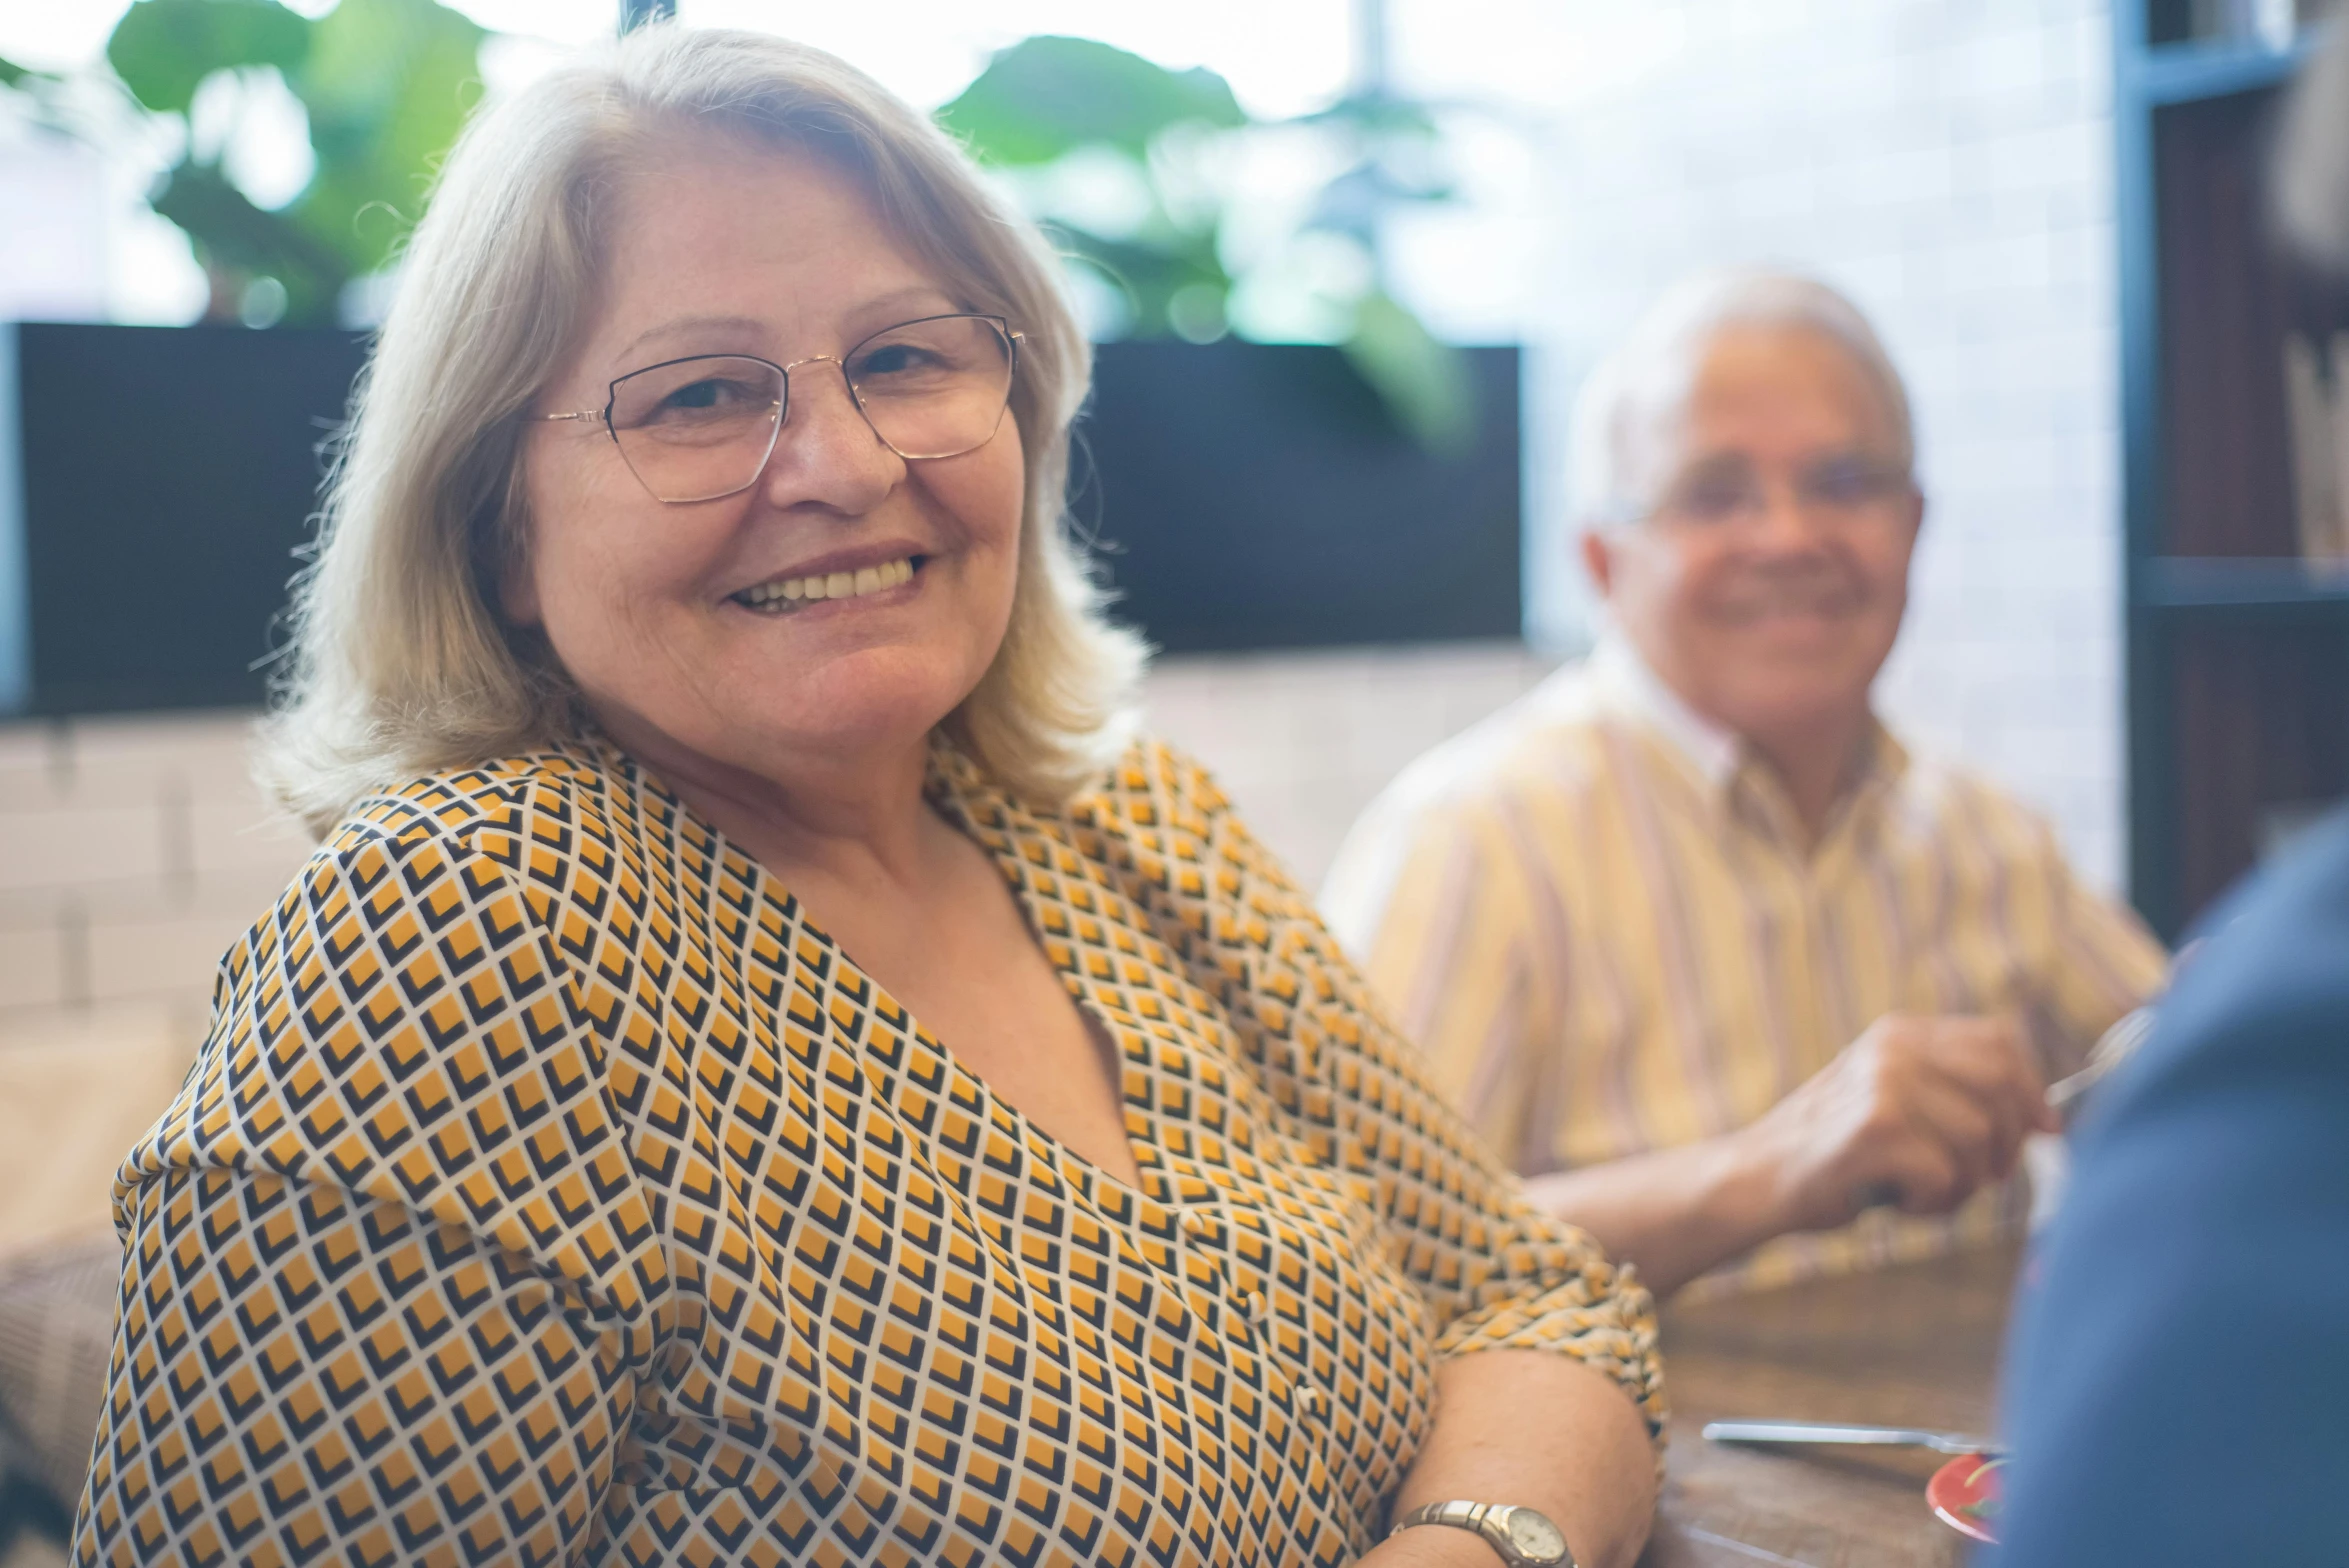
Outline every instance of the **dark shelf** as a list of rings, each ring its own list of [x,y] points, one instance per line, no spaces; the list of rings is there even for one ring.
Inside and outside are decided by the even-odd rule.
[[[2232,41],[2160,45],[2146,49],[2134,57],[2132,72],[2137,96],[2148,105],[2168,105],[2200,101],[2274,86],[2286,79],[2319,46],[2330,29],[2316,26],[2299,34],[2288,48],[2280,51],[2256,42]]]
[[[2349,289],[2278,244],[2269,181],[2276,125],[2290,83],[2342,22],[2312,23],[2282,50],[2249,40],[2173,42],[2199,7],[2184,0],[2121,0],[2113,6],[2115,202],[2121,308],[2131,897],[2157,931],[2173,940],[2261,855],[2269,824],[2287,807],[2349,794],[2349,704],[2341,700],[2338,672],[2349,667],[2349,564],[2301,560],[2283,345],[2294,334],[2324,346],[2349,329]]]
[[[2314,563],[2295,558],[2160,557],[2147,561],[2138,589],[2138,602],[2144,607],[2165,610],[2238,610],[2349,605],[2349,562]]]

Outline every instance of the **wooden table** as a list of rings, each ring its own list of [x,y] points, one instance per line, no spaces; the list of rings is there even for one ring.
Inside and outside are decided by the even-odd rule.
[[[1664,1310],[1661,1337],[1673,1423],[1662,1515],[1641,1568],[1754,1568],[1760,1564],[1816,1568],[1953,1568],[1964,1561],[1964,1542],[1932,1516],[1923,1499],[1924,1483],[1943,1458],[1928,1451],[1813,1448],[1770,1450],[1709,1445],[1699,1434],[1708,1419],[1785,1418],[1986,1432],[1991,1429],[1995,1375],[2018,1254],[2011,1244],[1869,1274]]]

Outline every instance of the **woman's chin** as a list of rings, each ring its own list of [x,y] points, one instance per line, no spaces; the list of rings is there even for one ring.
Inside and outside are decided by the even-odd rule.
[[[786,755],[869,755],[920,742],[964,700],[983,672],[941,667],[943,660],[903,657],[900,650],[872,649],[859,656],[832,662],[832,667],[788,681],[761,682],[742,692],[739,702],[726,704],[730,730],[758,751]]]

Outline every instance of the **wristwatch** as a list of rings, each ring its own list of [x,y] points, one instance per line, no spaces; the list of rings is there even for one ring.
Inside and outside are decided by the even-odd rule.
[[[1453,1501],[1425,1505],[1412,1511],[1395,1525],[1389,1536],[1418,1525],[1445,1525],[1476,1531],[1492,1545],[1509,1568],[1576,1568],[1562,1533],[1546,1516],[1529,1507]]]

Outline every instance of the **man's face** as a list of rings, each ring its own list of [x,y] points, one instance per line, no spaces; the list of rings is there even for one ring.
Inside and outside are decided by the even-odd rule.
[[[1736,326],[1715,334],[1702,348],[1684,407],[1652,424],[1626,475],[1651,514],[1635,524],[1584,536],[1585,560],[1625,633],[1651,668],[1696,710],[1739,733],[1763,742],[1845,725],[1865,714],[1870,686],[1893,645],[1905,606],[1908,570],[1923,506],[1902,462],[1894,420],[1848,352],[1823,333],[1800,327]]]

